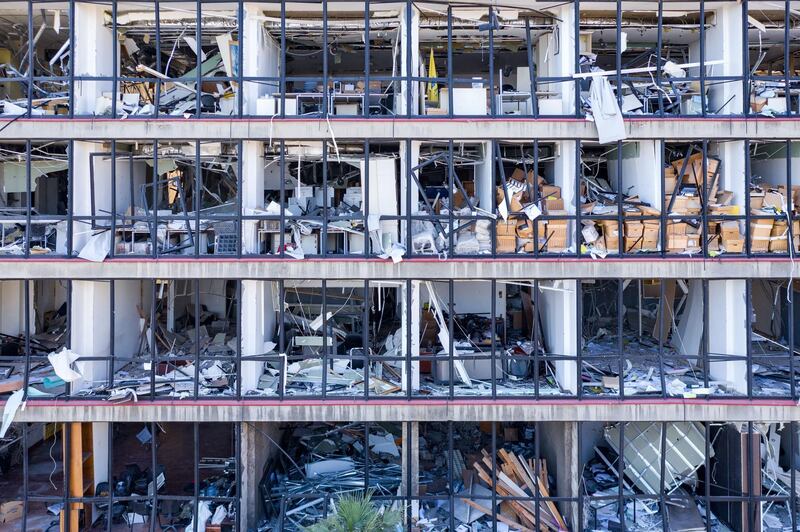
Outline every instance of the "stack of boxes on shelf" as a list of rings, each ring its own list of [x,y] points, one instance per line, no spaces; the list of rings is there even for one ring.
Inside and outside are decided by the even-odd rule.
[[[508,191],[508,201],[506,205],[506,194],[503,186],[497,187],[497,202],[499,211],[507,210],[511,216],[497,221],[497,253],[513,253],[517,251],[532,253],[534,249],[534,220],[539,213],[535,209],[548,216],[567,216],[560,187],[549,184],[539,175],[534,182],[534,173],[517,168],[512,174],[505,187]],[[538,246],[540,252],[563,252],[568,246],[567,230],[568,228],[568,219],[538,219]],[[539,201],[534,203],[533,190],[534,185],[538,190]]]
[[[742,214],[738,205],[733,204],[734,192],[719,189],[719,172],[721,168],[721,160],[707,156],[705,163],[705,176],[703,172],[703,155],[701,151],[692,155],[687,159],[674,160],[665,170],[665,202],[670,217],[674,218],[667,222],[667,251],[672,252],[699,252],[702,248],[702,239],[705,237],[709,252],[724,251],[730,253],[741,253],[744,248],[744,240],[738,221],[717,219],[708,221],[707,234],[703,234],[701,217],[703,206],[703,188],[705,184],[705,196],[708,206],[706,214],[711,217],[738,216]]]
[[[771,252],[784,253],[788,252],[789,232],[789,223],[787,215],[793,213],[796,217],[800,200],[800,186],[792,186],[791,200],[787,201],[786,186],[780,186],[772,187],[755,185],[750,187],[750,206],[751,210],[750,233],[750,247],[752,253],[764,253]],[[792,223],[792,236],[794,252],[800,251],[800,220],[794,219]]]

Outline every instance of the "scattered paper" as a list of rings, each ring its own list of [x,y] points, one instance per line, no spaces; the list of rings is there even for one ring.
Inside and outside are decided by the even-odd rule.
[[[57,376],[66,382],[73,382],[83,377],[82,374],[72,369],[71,365],[81,356],[64,347],[59,353],[49,353],[48,358]]]
[[[92,235],[80,251],[79,258],[95,262],[103,262],[108,255],[111,243],[111,232],[106,230],[99,233]]]
[[[534,204],[531,204],[524,208],[525,213],[530,220],[534,220],[539,217],[542,213],[538,206]]]

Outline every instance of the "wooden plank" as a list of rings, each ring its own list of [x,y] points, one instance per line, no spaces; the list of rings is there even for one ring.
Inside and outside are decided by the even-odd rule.
[[[497,512],[496,518],[500,521],[510,526],[523,532],[537,532],[534,530],[523,526],[519,523],[508,518]],[[466,504],[480,511],[486,515],[491,516],[493,515],[493,511],[469,499],[462,499]]]

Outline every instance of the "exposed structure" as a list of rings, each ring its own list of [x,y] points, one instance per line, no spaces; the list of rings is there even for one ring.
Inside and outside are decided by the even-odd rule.
[[[0,6],[0,531],[301,531],[344,513],[349,497],[364,497],[390,530],[417,532],[655,531],[770,532],[800,530],[800,262],[800,1],[485,1],[10,0]]]

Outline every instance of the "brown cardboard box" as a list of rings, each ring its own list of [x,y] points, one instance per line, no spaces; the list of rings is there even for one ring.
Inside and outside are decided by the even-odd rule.
[[[702,235],[698,234],[687,234],[687,249],[697,248],[701,248],[701,239]]]
[[[743,252],[744,248],[744,238],[740,235],[733,237],[729,236],[727,237],[723,235],[722,238],[722,245],[728,253],[739,253]]]
[[[739,226],[738,222],[734,221],[724,221],[719,224],[720,228],[720,233],[723,239],[738,238],[740,237],[740,233]]]
[[[710,214],[715,215],[740,215],[740,209],[738,205],[717,205],[710,207]]]
[[[665,174],[664,181],[664,193],[667,195],[671,195],[674,191],[677,184],[677,176],[675,175],[669,176]]]
[[[774,220],[770,219],[756,219],[751,221],[750,226],[751,251],[761,252],[768,251],[773,224]],[[752,213],[755,215],[759,215],[764,214],[760,211]]]
[[[642,237],[642,249],[647,250],[656,250],[659,245],[659,226],[651,224],[644,224],[644,229]]]
[[[567,246],[567,228],[566,223],[562,225],[552,223],[561,221],[550,220],[545,229],[545,240],[546,244],[543,248],[544,251],[556,252],[563,251]]]
[[[514,253],[516,250],[517,237],[514,235],[497,235],[497,253]]]
[[[755,210],[763,208],[764,196],[764,191],[750,191],[750,206],[751,210]]]
[[[525,181],[525,171],[521,168],[515,168],[510,177],[515,180],[519,182]],[[533,184],[534,180],[534,175],[533,170],[529,170],[527,174],[528,180],[529,183]]]
[[[603,220],[598,223],[601,225],[606,249],[609,253],[613,253],[618,252],[619,246],[619,229],[618,222],[613,220]]]
[[[561,198],[561,189],[559,186],[544,184],[541,188],[541,198]]]
[[[0,523],[9,523],[16,520],[21,519],[24,506],[22,501],[8,501],[0,505]]]
[[[783,252],[788,251],[788,223],[781,220],[779,221],[775,221],[772,227],[769,244],[769,252]]]
[[[762,208],[767,208],[771,207],[779,210],[783,209],[785,201],[784,197],[781,193],[774,191],[767,191],[764,196]]]
[[[685,235],[689,226],[687,222],[669,221],[667,223],[667,235]]]
[[[695,196],[677,195],[673,204],[670,213],[687,214],[691,215],[700,213],[701,207],[701,203],[700,198]],[[665,196],[665,205],[667,209],[669,209],[671,198],[671,196]]]
[[[516,228],[516,235],[520,238],[525,238],[529,239],[533,237],[533,222],[527,220],[518,224]]]
[[[519,238],[518,236],[516,243],[516,247],[519,251],[520,248],[523,252],[532,253],[534,250],[534,242],[532,238]]]
[[[497,220],[497,236],[512,236],[516,235],[517,220]]]
[[[624,237],[639,237],[643,235],[644,231],[644,224],[639,221],[624,221]]]
[[[630,252],[637,251],[642,249],[643,239],[642,234],[637,236],[624,236],[623,241],[624,248],[625,252]]]
[[[550,213],[551,211],[564,210],[564,204],[562,198],[552,198],[544,200],[545,204],[545,212]]]
[[[677,252],[683,251],[687,248],[688,244],[688,239],[686,235],[671,234],[673,235],[668,235],[667,241],[667,245],[668,251]]]

